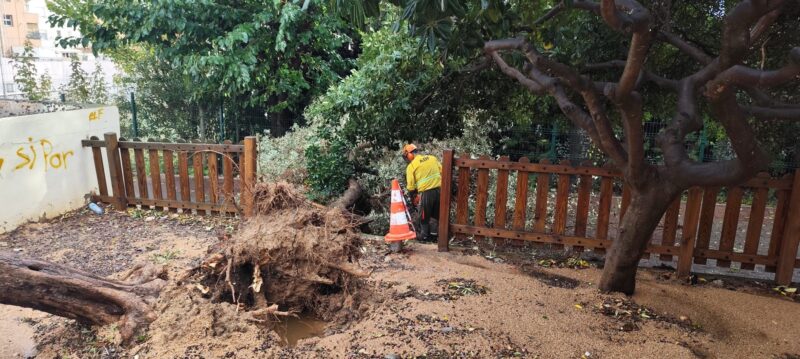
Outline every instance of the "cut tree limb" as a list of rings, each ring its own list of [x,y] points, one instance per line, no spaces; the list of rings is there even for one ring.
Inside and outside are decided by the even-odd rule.
[[[0,252],[0,303],[36,309],[59,316],[77,320],[83,323],[98,325],[118,324],[123,341],[128,342],[141,330],[157,318],[151,306],[166,282],[158,277],[164,271],[145,266],[140,266],[125,275],[131,282],[121,282],[107,279],[82,271],[55,263],[29,258],[6,252]]]

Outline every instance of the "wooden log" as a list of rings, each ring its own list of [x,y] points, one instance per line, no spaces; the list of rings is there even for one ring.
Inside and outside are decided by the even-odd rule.
[[[727,199],[720,240],[719,250],[723,252],[733,252],[733,249],[736,237],[740,212],[741,212],[741,203],[743,195],[743,189],[740,187],[733,187],[728,189]],[[731,262],[726,260],[718,260],[717,265],[719,267],[730,267]]]
[[[156,315],[149,303],[154,302],[166,282],[156,277],[164,271],[141,266],[133,275],[133,281],[125,282],[109,280],[75,269],[54,263],[25,257],[7,252],[0,252],[0,297],[0,303],[35,309],[66,318],[75,319],[83,323],[99,325],[117,324],[123,342],[129,343],[139,331],[156,319]]]

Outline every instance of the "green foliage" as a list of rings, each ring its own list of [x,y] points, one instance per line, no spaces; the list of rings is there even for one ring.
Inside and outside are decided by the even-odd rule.
[[[394,145],[398,140],[409,141],[418,139],[426,140],[436,135],[442,137],[446,136],[448,123],[426,123],[424,116],[418,116],[417,100],[425,96],[430,89],[434,81],[442,72],[442,67],[435,62],[431,54],[418,51],[413,38],[383,29],[365,36],[363,44],[364,53],[359,59],[358,69],[345,79],[311,104],[306,111],[306,117],[309,121],[322,127],[335,129],[336,134],[344,141],[351,144],[367,142],[379,147]]]
[[[101,63],[98,61],[94,64],[96,65],[90,83],[89,96],[92,103],[97,104],[109,104],[109,98],[108,91],[105,80],[105,75],[102,69]]]
[[[239,102],[255,107],[264,107],[270,112],[288,111],[298,115],[312,97],[323,91],[350,69],[349,52],[350,37],[345,23],[336,17],[328,15],[325,5],[313,1],[305,7],[303,1],[245,1],[99,0],[88,2],[77,2],[73,0],[54,0],[49,2],[49,7],[54,13],[49,20],[52,25],[74,27],[81,31],[82,37],[57,39],[62,46],[91,45],[95,52],[106,52],[135,44],[148,46],[156,59],[173,67],[172,71],[187,75],[192,83],[191,89],[192,99],[202,102],[213,96]]]
[[[338,196],[345,190],[347,181],[353,174],[353,164],[348,159],[346,155],[350,150],[351,146],[341,138],[328,141],[317,138],[306,148],[305,153],[308,171],[307,181],[311,190],[309,193],[311,199],[321,201],[328,201]]]
[[[316,129],[311,127],[303,127],[295,126],[291,131],[284,136],[278,138],[267,136],[261,136],[258,146],[258,165],[259,177],[268,182],[275,182],[284,181],[301,186],[305,186],[307,179],[307,166],[305,154],[306,148],[311,142]]]
[[[70,57],[71,62],[70,67],[71,71],[69,81],[62,90],[64,91],[67,101],[78,103],[91,103],[90,90],[90,86],[87,73],[82,68],[80,59],[75,54]]]
[[[53,91],[53,86],[52,79],[48,72],[46,72],[41,75],[39,82],[39,89],[41,96],[41,100],[49,100],[52,89]]]
[[[52,82],[48,74],[43,74],[40,80],[37,82],[37,71],[34,62],[34,57],[32,44],[27,40],[24,45],[23,53],[20,55],[15,55],[13,65],[16,70],[14,81],[30,101],[39,101],[46,100],[49,96],[49,92],[52,86]]]
[[[122,71],[114,77],[114,82],[117,87],[124,90],[118,93],[114,101],[119,108],[124,133],[133,133],[130,129],[132,112],[130,97],[131,92],[135,93],[135,98],[138,114],[137,118],[141,136],[145,137],[174,139],[179,138],[190,139],[199,137],[206,138],[210,133],[198,133],[200,121],[214,122],[207,118],[214,107],[214,101],[207,98],[202,101],[192,101],[193,82],[189,76],[177,71],[167,62],[157,58],[153,50],[146,46],[133,46],[108,52],[108,54]],[[201,105],[207,106],[206,116],[201,117],[199,109]]]

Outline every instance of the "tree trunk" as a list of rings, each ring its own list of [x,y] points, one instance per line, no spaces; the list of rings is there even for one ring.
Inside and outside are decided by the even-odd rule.
[[[638,190],[632,188],[631,195],[631,202],[622,221],[618,236],[613,242],[606,260],[599,286],[600,290],[604,292],[621,292],[628,295],[633,295],[635,288],[635,278],[640,260],[656,227],[669,205],[680,192],[663,186],[654,184]]]
[[[347,210],[352,212],[351,207],[353,207],[356,203],[361,197],[363,193],[363,189],[356,179],[350,178],[348,182],[348,189],[336,200],[330,204],[330,207],[340,209]]]
[[[50,262],[28,258],[5,252],[0,253],[0,303],[30,308],[79,321],[86,324],[103,325],[117,323],[124,343],[130,341],[138,332],[156,318],[151,306],[166,282],[158,277],[163,274],[163,267],[149,267],[139,266],[128,272],[123,279],[129,282],[122,282],[106,279],[75,269]]]

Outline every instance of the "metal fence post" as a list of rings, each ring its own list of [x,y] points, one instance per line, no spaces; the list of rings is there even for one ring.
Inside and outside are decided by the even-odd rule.
[[[224,102],[220,103],[218,119],[219,123],[219,141],[220,143],[225,140],[225,131],[224,112]]]
[[[706,134],[706,128],[704,124],[704,126],[700,136],[700,142],[698,148],[698,161],[700,162],[704,162],[705,160],[705,151],[707,139]]]
[[[133,137],[135,138],[139,136],[138,129],[137,111],[135,99],[135,93],[131,91],[130,95],[131,105],[132,121],[133,133]]]
[[[556,123],[553,123],[551,131],[550,147],[549,151],[548,151],[550,155],[549,156],[551,161],[555,162],[556,160],[556,144],[557,140],[558,128]]]

